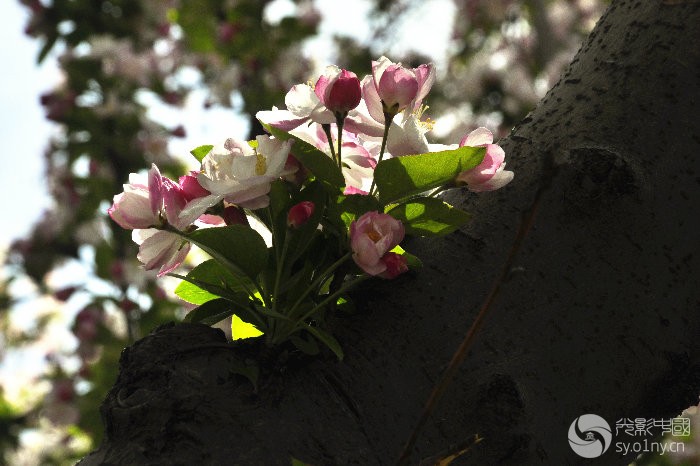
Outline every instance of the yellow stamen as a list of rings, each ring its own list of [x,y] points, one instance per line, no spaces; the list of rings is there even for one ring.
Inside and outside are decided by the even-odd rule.
[[[436,122],[430,118],[426,118],[426,120],[418,122],[420,126],[421,126],[427,130],[425,131],[430,131],[433,129]]]
[[[421,119],[423,115],[429,108],[429,106],[422,104],[412,112],[415,117],[419,120]]]
[[[436,122],[427,116],[425,120],[421,121],[421,119],[426,111],[428,110],[429,106],[423,104],[413,111],[412,113],[415,117],[419,126],[423,128],[426,132],[432,130]]]
[[[265,156],[261,154],[256,151],[255,154],[257,161],[256,159],[255,171],[256,175],[260,176],[265,174],[267,170],[267,165]]]
[[[381,235],[377,230],[372,227],[367,233],[367,236],[375,243],[376,243],[380,240],[382,236]]]

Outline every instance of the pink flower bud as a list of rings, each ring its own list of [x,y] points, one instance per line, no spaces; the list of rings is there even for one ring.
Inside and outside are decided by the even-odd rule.
[[[315,86],[314,91],[322,103],[332,112],[344,114],[358,106],[361,99],[361,88],[359,79],[354,73],[346,70],[333,67],[329,67],[324,75],[319,78]]]
[[[178,180],[182,193],[187,201],[188,202],[195,199],[207,196],[212,193],[202,187],[197,179],[199,173],[196,171],[191,171],[188,175],[182,176]]]
[[[74,286],[70,286],[70,287],[63,288],[54,292],[54,296],[57,300],[66,302],[73,294],[77,289],[78,288]]]
[[[96,338],[98,331],[97,325],[93,322],[87,321],[77,322],[73,331],[76,337],[82,342],[87,342],[92,341]]]
[[[128,315],[130,313],[138,308],[138,305],[133,301],[127,298],[123,298],[120,303],[119,306],[124,313]]]
[[[249,222],[247,217],[243,210],[239,207],[235,206],[228,206],[224,208],[223,218],[227,226],[228,225],[242,225],[249,226]]]
[[[115,282],[120,283],[124,280],[125,276],[124,264],[121,260],[116,260],[110,264],[109,268],[109,272],[111,279]]]
[[[240,26],[229,22],[225,22],[220,24],[217,29],[217,37],[220,42],[226,44],[233,42],[234,39],[240,30]]]
[[[56,380],[53,386],[53,396],[55,401],[64,403],[69,402],[74,398],[75,394],[74,385],[72,380],[66,379]]]
[[[418,90],[418,84],[414,74],[400,65],[393,64],[386,68],[378,83],[377,88],[378,93],[383,102],[386,109],[396,113],[406,108],[416,95]]]
[[[75,318],[75,323],[73,328],[73,332],[78,339],[82,342],[86,342],[94,340],[96,338],[98,331],[98,327],[102,319],[101,313],[99,309],[94,307],[88,306],[80,311]]]
[[[350,240],[353,253],[353,260],[362,270],[371,275],[379,275],[385,272],[391,266],[393,271],[398,270],[398,265],[391,262],[395,260],[390,258],[388,262],[381,260],[387,253],[402,241],[405,231],[401,222],[389,215],[372,211],[364,214],[352,223],[350,227]]]
[[[315,209],[314,203],[309,201],[303,201],[293,206],[289,211],[287,218],[287,223],[289,227],[293,228],[297,228],[306,223],[313,214]]]
[[[405,257],[399,254],[391,252],[387,252],[380,260],[386,267],[385,271],[378,276],[388,279],[393,279],[409,270]]]
[[[186,131],[183,125],[178,125],[177,127],[173,128],[170,132],[172,136],[182,138],[186,137]]]

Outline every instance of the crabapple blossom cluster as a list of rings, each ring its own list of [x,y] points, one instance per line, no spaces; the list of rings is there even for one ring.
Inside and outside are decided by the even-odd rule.
[[[294,85],[285,97],[286,108],[258,112],[256,116],[269,133],[250,142],[227,139],[222,146],[201,146],[191,151],[201,166],[175,181],[162,175],[154,164],[143,182],[134,175],[107,212],[116,223],[133,231],[133,240],[140,245],[138,257],[146,269],[155,269],[159,275],[169,274],[183,280],[175,294],[197,306],[188,316],[188,320],[213,324],[235,314],[249,328],[233,327],[234,339],[249,335],[251,327],[269,346],[289,342],[304,352],[315,352],[320,341],[342,358],[342,350],[324,324],[324,317],[350,299],[349,290],[370,277],[393,279],[421,263],[399,245],[406,236],[438,236],[452,232],[468,221],[469,215],[438,198],[439,192],[464,187],[473,192],[493,191],[512,181],[513,173],[504,169],[505,153],[487,128],[477,128],[455,145],[430,144],[426,138],[433,121],[423,118],[427,107],[424,102],[436,78],[433,64],[410,68],[383,57],[372,63],[372,73],[360,80],[355,73],[330,65],[315,82]],[[174,272],[185,259],[192,243],[212,257],[183,275]],[[271,241],[265,242],[259,229],[266,229]]]

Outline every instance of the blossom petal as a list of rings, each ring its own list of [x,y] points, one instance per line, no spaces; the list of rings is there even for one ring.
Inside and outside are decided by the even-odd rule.
[[[265,173],[277,177],[284,168],[289,152],[294,141],[291,139],[285,141],[275,138],[271,138],[267,136],[258,136],[256,139],[258,143],[258,151],[266,157],[266,169]]]
[[[375,111],[374,109],[375,116],[371,115],[367,104],[366,96],[355,109],[350,111],[346,119],[344,128],[350,132],[357,134],[363,134],[370,137],[382,137],[384,129],[384,119],[380,102],[375,90],[368,89],[367,92],[375,94],[375,98],[370,96],[371,100],[376,98]],[[371,77],[369,77],[370,82],[371,84]],[[363,94],[365,92],[363,86]]]
[[[389,66],[395,64],[385,56],[381,56],[378,61],[372,61],[372,75],[375,88],[378,88],[381,78],[385,71]]]
[[[256,113],[256,118],[264,124],[268,124],[283,131],[289,131],[300,126],[310,118],[306,117],[299,117],[287,110],[273,110],[269,111],[260,111]]]
[[[190,202],[183,208],[178,217],[175,227],[181,230],[183,230],[205,213],[208,208],[213,206],[223,200],[224,195],[210,195],[204,197],[198,198]]]
[[[421,65],[413,70],[416,76],[418,84],[418,90],[415,98],[409,108],[414,110],[421,105],[422,101],[427,95],[431,89],[435,81],[436,75],[434,64],[430,63]]]
[[[314,92],[321,102],[324,102],[327,96],[329,88],[338,77],[341,71],[339,67],[335,65],[328,65],[324,71],[324,74],[319,77],[314,87]]]
[[[162,185],[163,207],[164,208],[168,223],[175,226],[178,222],[178,217],[181,211],[187,202],[184,194],[179,186],[171,180],[167,178],[162,178]]]
[[[350,224],[350,241],[353,254],[353,259],[362,270],[371,275],[378,275],[385,271],[387,266],[381,259],[387,252],[398,244],[404,237],[404,227],[400,221],[386,214],[373,211],[364,214]]]
[[[362,93],[364,102],[370,116],[377,122],[384,124],[385,118],[384,118],[382,102],[375,85],[371,76],[366,76],[362,82]]]
[[[162,189],[162,177],[157,166],[153,163],[148,175],[148,185],[150,201],[150,207],[153,214],[158,215],[162,207],[163,198]]]
[[[132,237],[136,243],[140,242],[139,252],[136,257],[143,263],[146,270],[159,269],[158,276],[161,276],[179,266],[184,260],[191,246],[177,235],[167,231],[155,230],[151,229],[149,230],[135,230]]]
[[[488,181],[480,185],[468,186],[468,189],[473,192],[481,192],[497,190],[506,185],[512,181],[514,177],[514,172],[506,170],[501,169]]]
[[[320,101],[318,97],[310,86],[306,84],[297,84],[292,87],[285,97],[285,103],[288,110],[297,117],[309,117],[313,110],[320,105]]]
[[[393,122],[389,132],[389,136],[387,142],[387,151],[394,157],[407,155],[427,153],[430,149],[425,135],[427,128],[422,125],[416,116],[411,114],[400,125]]]
[[[391,64],[384,72],[379,81],[377,92],[387,108],[395,108],[400,111],[407,107],[411,102],[415,100],[419,89],[418,82],[413,71],[405,68],[398,64]]]
[[[156,224],[158,219],[152,213],[148,189],[142,186],[124,185],[124,192],[113,197],[113,204],[108,210],[109,216],[124,229],[139,229],[148,228]]]
[[[463,146],[477,147],[493,143],[493,135],[490,130],[484,127],[479,127],[471,132],[463,138],[460,142],[460,147]]]

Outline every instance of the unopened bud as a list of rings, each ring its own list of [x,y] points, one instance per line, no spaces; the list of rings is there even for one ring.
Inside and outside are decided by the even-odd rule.
[[[313,214],[315,209],[314,203],[309,201],[303,201],[293,206],[289,211],[287,219],[287,223],[289,227],[293,228],[297,228],[306,223]]]

